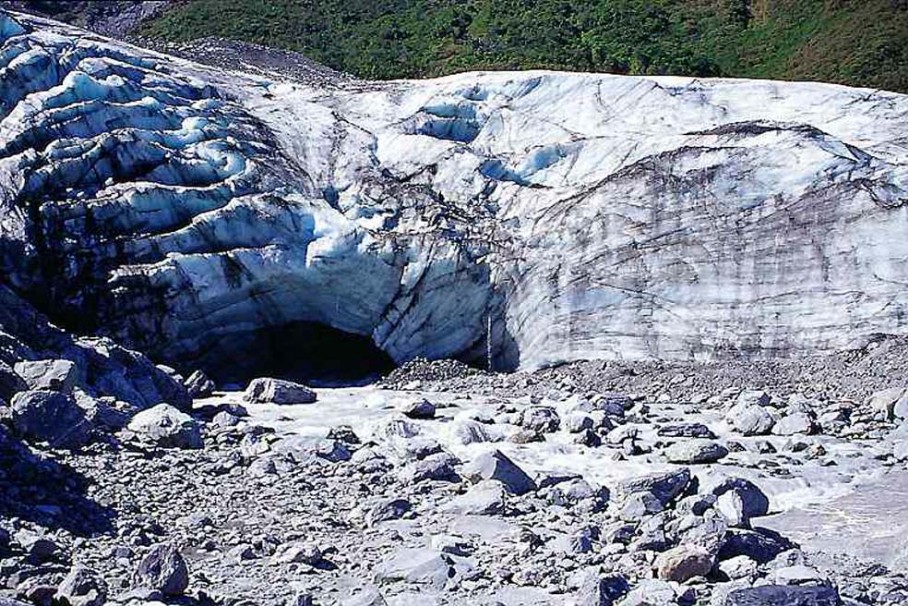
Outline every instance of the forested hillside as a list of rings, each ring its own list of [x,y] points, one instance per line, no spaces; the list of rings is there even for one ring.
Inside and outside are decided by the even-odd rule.
[[[177,4],[143,27],[142,34],[177,41],[216,35],[301,51],[333,67],[369,78],[426,77],[473,69],[545,68],[639,74],[675,74],[821,80],[908,92],[908,2],[904,0],[600,0],[581,2],[574,0],[226,0],[191,0]]]

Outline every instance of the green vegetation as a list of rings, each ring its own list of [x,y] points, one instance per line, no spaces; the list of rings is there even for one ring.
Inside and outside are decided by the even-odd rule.
[[[638,74],[669,74],[821,80],[908,92],[908,0],[190,0],[177,4],[141,30],[143,35],[181,42],[204,36],[221,36],[296,50],[328,65],[367,78],[426,77],[473,69],[542,68]]]

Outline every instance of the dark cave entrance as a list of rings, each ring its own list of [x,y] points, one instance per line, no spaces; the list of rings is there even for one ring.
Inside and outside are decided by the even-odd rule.
[[[347,386],[368,384],[377,380],[395,368],[393,360],[373,343],[369,337],[345,332],[322,324],[309,322],[296,322],[283,325],[263,328],[253,332],[222,337],[195,365],[204,369],[219,385],[244,387],[253,378],[266,376],[302,382],[314,386]]]

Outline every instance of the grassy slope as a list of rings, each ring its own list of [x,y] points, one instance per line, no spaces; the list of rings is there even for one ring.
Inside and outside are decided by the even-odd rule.
[[[822,80],[908,92],[908,0],[590,0],[583,2],[564,0],[187,0],[145,27],[142,34],[178,41],[213,35],[299,50],[331,66],[368,78],[423,77],[481,68],[545,68],[630,73],[712,75]]]

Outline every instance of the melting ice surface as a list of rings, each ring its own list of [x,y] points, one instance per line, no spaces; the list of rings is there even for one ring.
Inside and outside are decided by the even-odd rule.
[[[903,284],[908,283],[908,153],[908,95],[815,83],[545,72],[471,72],[433,80],[381,82],[299,77],[273,72],[239,73],[156,54],[34,17],[0,17],[0,271],[31,298],[53,297],[46,305],[64,327],[103,331],[162,361],[222,374],[218,365],[243,337],[295,323],[313,323],[369,339],[398,364],[416,357],[477,359],[491,349],[497,368],[533,368],[576,359],[704,358],[721,354],[764,356],[833,350],[876,333],[908,333]]]

